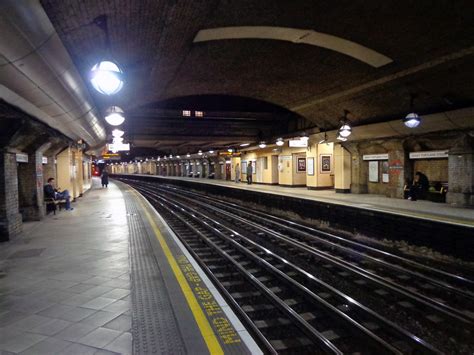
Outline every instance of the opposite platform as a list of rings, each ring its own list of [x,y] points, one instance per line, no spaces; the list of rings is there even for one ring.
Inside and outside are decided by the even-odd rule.
[[[285,187],[277,185],[271,185],[254,183],[250,185],[244,182],[236,183],[231,181],[197,178],[146,175],[134,174],[130,174],[130,176],[139,176],[152,177],[167,180],[179,180],[201,184],[213,185],[272,194],[295,197],[304,199],[357,208],[364,210],[381,212],[423,219],[474,227],[474,210],[471,208],[465,208],[454,206],[444,203],[439,203],[423,200],[413,201],[402,199],[385,197],[381,195],[367,194],[341,194],[337,193],[333,190],[309,190],[305,187]],[[125,176],[128,174],[119,174]]]

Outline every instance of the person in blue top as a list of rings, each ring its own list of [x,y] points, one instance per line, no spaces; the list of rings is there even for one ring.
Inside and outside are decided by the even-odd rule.
[[[73,210],[70,203],[70,195],[68,190],[60,191],[54,187],[55,179],[50,177],[47,181],[47,183],[44,187],[44,194],[45,198],[50,198],[54,200],[65,200],[66,202],[66,210],[70,210],[69,211]]]

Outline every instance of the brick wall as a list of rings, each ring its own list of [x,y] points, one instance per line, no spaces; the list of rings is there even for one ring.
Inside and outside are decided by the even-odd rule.
[[[16,156],[14,153],[2,152],[0,154],[0,241],[6,241],[20,232],[22,227],[22,223],[21,216],[18,211],[19,207],[18,196],[18,188],[17,169]]]
[[[43,195],[43,184],[44,186],[43,178],[42,155],[42,151],[36,151],[35,153],[29,154],[29,163],[22,163],[18,164],[18,181],[19,203],[20,211],[24,221],[39,220],[44,216]]]
[[[448,158],[444,159],[425,159],[414,160],[414,173],[418,171],[422,172],[428,177],[429,181],[441,181],[447,182],[449,173],[448,164]]]

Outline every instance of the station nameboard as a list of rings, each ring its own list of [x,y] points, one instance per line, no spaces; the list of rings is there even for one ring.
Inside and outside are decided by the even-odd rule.
[[[431,151],[411,152],[409,154],[409,158],[412,159],[428,159],[447,158],[448,156],[448,150],[444,150],[440,151]]]
[[[115,152],[122,151],[130,151],[130,144],[128,143],[114,143],[112,144],[107,144],[107,148],[108,150],[113,152],[114,150]]]
[[[16,162],[23,163],[28,163],[29,159],[28,161],[28,154],[24,153],[16,153]]]
[[[290,139],[289,142],[289,147],[307,147],[308,145],[308,140],[306,139]]]
[[[375,154],[363,155],[363,159],[364,161],[377,160],[388,160],[388,153],[384,153],[386,154]]]

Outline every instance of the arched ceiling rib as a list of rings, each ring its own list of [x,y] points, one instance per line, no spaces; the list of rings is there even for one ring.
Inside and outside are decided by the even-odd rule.
[[[200,30],[194,39],[195,43],[200,42],[235,39],[256,39],[279,40],[316,46],[334,51],[351,57],[377,68],[381,67],[392,62],[392,59],[376,51],[349,40],[335,36],[319,32],[313,30],[281,27],[265,26],[236,26],[234,27],[225,27]]]

